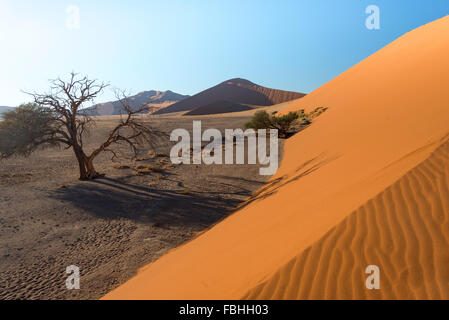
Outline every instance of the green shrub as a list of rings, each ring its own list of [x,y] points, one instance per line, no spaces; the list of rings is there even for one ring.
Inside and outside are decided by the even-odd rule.
[[[281,116],[277,116],[273,113],[271,116],[265,111],[257,111],[250,122],[246,123],[245,127],[248,129],[252,129],[256,130],[263,129],[277,129],[279,133],[279,137],[283,138],[287,137],[292,127],[294,122],[299,119],[299,115],[295,112],[291,112],[286,115]]]
[[[295,133],[307,126],[311,124],[313,120],[328,109],[323,107],[319,107],[306,114],[304,109],[294,112],[289,112],[287,115],[277,116],[277,110],[270,115],[265,111],[257,111],[254,115],[250,122],[245,124],[245,128],[257,130],[262,129],[277,129],[279,133],[279,137],[284,138],[288,137],[290,134]]]
[[[0,158],[8,158],[14,155],[27,156],[40,147],[53,146],[59,143],[56,137],[56,129],[57,121],[50,109],[38,106],[34,104],[25,104],[16,108],[12,111],[7,112],[3,114],[3,121],[0,122]]]
[[[269,114],[265,111],[257,111],[254,115],[250,122],[246,123],[245,126],[248,129],[252,129],[256,130],[261,129],[267,129],[271,128],[271,122]]]

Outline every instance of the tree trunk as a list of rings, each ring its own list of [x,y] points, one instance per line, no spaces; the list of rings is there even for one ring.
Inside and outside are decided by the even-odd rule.
[[[97,173],[94,167],[93,162],[93,158],[87,158],[86,161],[87,176],[88,180],[95,179],[101,176],[99,173]]]
[[[80,177],[79,180],[87,180],[87,170],[85,164],[84,158],[83,156],[78,150],[74,150],[79,166]]]
[[[97,173],[94,167],[93,162],[93,158],[91,158],[87,157],[81,149],[82,148],[74,148],[74,150],[79,166],[80,177],[79,180],[92,180],[97,178],[102,175]]]

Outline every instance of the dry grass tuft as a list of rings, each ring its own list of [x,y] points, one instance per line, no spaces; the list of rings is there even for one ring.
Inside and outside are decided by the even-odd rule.
[[[130,166],[128,165],[119,164],[115,164],[112,166],[114,169],[121,170],[126,169],[130,169]]]
[[[162,173],[166,171],[166,169],[161,167],[157,167],[153,166],[152,169],[153,173],[154,172]]]
[[[158,160],[158,163],[162,165],[168,164],[166,163],[168,162],[166,158],[162,158]]]
[[[192,193],[190,189],[188,188],[187,188],[180,193],[183,195],[191,195]]]
[[[151,150],[147,152],[147,155],[151,157],[152,158],[156,157],[156,153],[155,155],[154,151]]]
[[[139,165],[135,167],[136,171],[136,175],[140,176],[152,173],[162,173],[166,171],[164,168],[151,165],[147,164],[149,165]]]

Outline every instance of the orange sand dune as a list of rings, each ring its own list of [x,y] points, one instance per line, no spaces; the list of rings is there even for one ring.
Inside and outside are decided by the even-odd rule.
[[[449,299],[449,143],[447,142],[426,160],[391,186],[356,210],[319,240],[277,271],[274,276],[248,293],[244,298],[251,299],[396,299]],[[366,290],[363,269],[372,264],[380,266],[384,278],[381,282],[381,290]]]
[[[203,299],[276,298],[358,299],[397,298],[449,298],[449,286],[448,167],[449,99],[449,16],[407,34],[304,98],[290,104],[282,112],[303,108],[309,109],[321,106],[330,108],[312,126],[287,141],[282,167],[268,185],[246,206],[196,239],[173,251],[141,270],[137,276],[107,295],[104,299]],[[365,289],[365,268],[372,264],[379,265],[381,272],[381,290],[373,292]]]

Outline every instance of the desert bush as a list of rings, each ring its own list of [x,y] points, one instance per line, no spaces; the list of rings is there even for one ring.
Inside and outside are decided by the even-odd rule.
[[[244,125],[248,129],[252,129],[256,130],[261,129],[268,129],[272,128],[272,122],[270,118],[270,115],[265,111],[257,111],[249,122]]]
[[[192,193],[190,189],[188,188],[184,189],[181,193],[183,195],[191,195]]]
[[[278,116],[275,114],[270,115],[265,111],[257,111],[253,117],[250,122],[246,123],[245,128],[257,130],[262,129],[277,129],[279,133],[279,137],[283,138],[287,137],[294,123],[299,117],[298,113],[294,112],[291,112],[286,115]]]
[[[328,109],[323,107],[319,107],[306,114],[304,108],[295,112],[290,112],[286,115],[278,116],[278,111],[274,112],[270,115],[265,111],[257,111],[250,122],[246,123],[245,127],[248,129],[260,130],[258,129],[277,129],[281,138],[286,138],[290,135],[299,131],[305,127],[311,124],[313,120]]]
[[[59,141],[56,137],[54,122],[55,118],[53,114],[48,108],[40,107],[31,103],[22,105],[9,112],[3,113],[3,120],[0,124],[0,159],[8,158],[14,155],[21,156],[29,156],[35,149],[58,145]]]
[[[294,124],[294,122],[298,120],[300,118],[299,117],[298,113],[294,112],[289,112],[288,114],[280,116],[272,115],[270,118],[272,122],[274,127],[279,130],[279,135],[284,138],[287,137],[290,132],[290,130]]]
[[[161,158],[169,158],[169,155],[168,155],[164,153],[158,152],[157,154],[156,152],[156,157]]]
[[[298,118],[297,125],[302,126],[306,126],[311,124],[312,120],[309,115],[310,114],[306,114],[304,109],[301,109],[296,112],[298,116]]]
[[[152,168],[151,166],[151,170],[154,172],[159,173],[163,173],[167,170],[161,167],[159,167],[153,166]]]
[[[147,153],[147,154],[150,158],[154,158],[156,156],[153,150],[149,150]]]
[[[130,169],[130,166],[128,165],[119,164],[115,164],[114,163],[113,168],[119,170]]]
[[[138,175],[154,173],[161,173],[165,172],[165,170],[164,168],[151,165],[139,165],[135,167],[136,171],[136,172]]]

